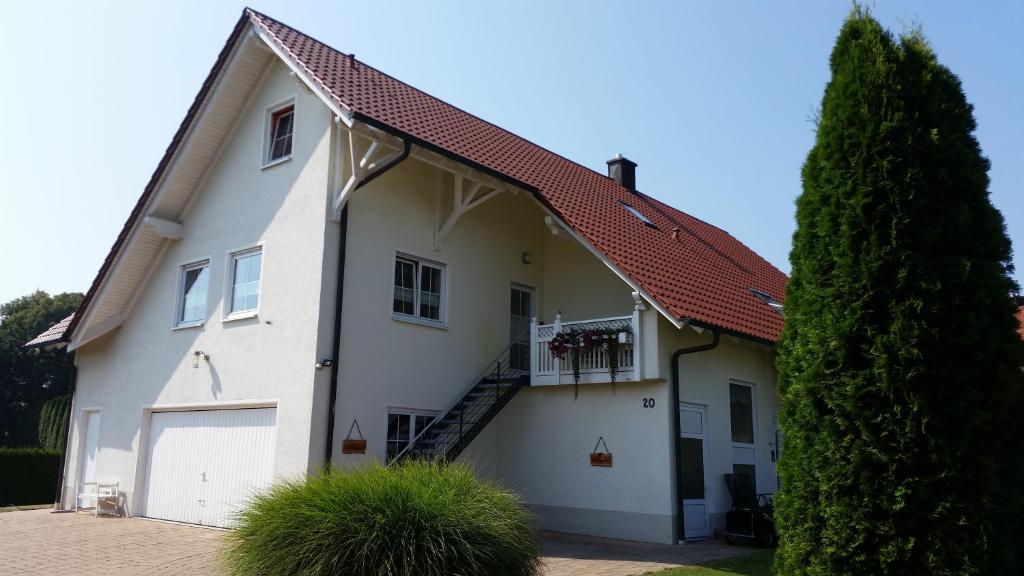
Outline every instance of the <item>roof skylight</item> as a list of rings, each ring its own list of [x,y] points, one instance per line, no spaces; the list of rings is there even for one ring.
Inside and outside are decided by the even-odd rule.
[[[621,200],[618,200],[619,204],[623,206],[627,211],[637,218],[646,225],[654,228],[658,228],[654,223],[641,213],[637,209],[631,205]]]
[[[776,312],[783,315],[783,304],[774,299],[771,295],[763,291],[751,288],[750,290],[755,296],[761,300]]]

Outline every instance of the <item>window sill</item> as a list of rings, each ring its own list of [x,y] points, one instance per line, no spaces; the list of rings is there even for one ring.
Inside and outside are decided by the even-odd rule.
[[[254,311],[248,311],[233,313],[221,319],[222,322],[228,322],[247,319],[256,318],[258,315],[258,311],[252,310]]]
[[[396,321],[413,324],[434,328],[445,330],[448,330],[448,326],[446,322],[435,320],[425,319],[420,317],[397,313],[393,313],[392,319]]]
[[[287,156],[263,163],[261,166],[261,171],[278,165],[290,161],[292,158],[292,154]]]
[[[194,322],[184,323],[178,324],[172,327],[172,330],[182,330],[186,329],[202,327],[206,321],[198,321]]]

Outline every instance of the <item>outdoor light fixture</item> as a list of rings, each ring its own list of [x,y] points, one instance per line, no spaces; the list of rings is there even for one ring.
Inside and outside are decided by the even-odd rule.
[[[315,364],[315,368],[318,372],[326,368],[330,368],[333,364],[333,361],[330,359],[323,359]]]
[[[193,368],[198,370],[200,362],[200,358],[206,361],[209,361],[209,355],[202,351],[193,351]]]
[[[526,252],[524,251],[521,255],[521,260],[523,264],[530,264],[532,261],[532,255],[530,252]]]

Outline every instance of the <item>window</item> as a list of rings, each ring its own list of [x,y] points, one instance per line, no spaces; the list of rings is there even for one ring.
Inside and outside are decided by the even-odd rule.
[[[270,112],[269,143],[266,163],[270,163],[290,157],[292,152],[292,145],[294,121],[294,105],[289,105]]]
[[[386,447],[386,459],[389,463],[404,449],[434,420],[436,414],[432,413],[406,411],[388,410],[388,425]]]
[[[438,323],[442,322],[443,312],[444,265],[400,255],[395,260],[393,298],[393,312],[398,315],[416,318]]]
[[[231,277],[230,292],[230,307],[229,314],[235,314],[247,312],[254,312],[258,309],[260,292],[262,261],[262,248],[258,247],[231,254],[230,262]]]
[[[637,218],[643,223],[648,226],[656,228],[658,227],[655,224],[636,209],[636,208],[629,204],[620,200],[619,199],[619,204],[623,206],[627,211]]]
[[[732,443],[753,444],[754,440],[753,408],[752,387],[742,384],[730,383],[730,403],[731,421]]]
[[[769,306],[773,310],[781,315],[784,315],[783,305],[766,292],[755,289],[750,289],[751,293],[752,293],[763,302]]]
[[[209,270],[209,260],[182,266],[179,283],[179,298],[177,308],[175,326],[180,327],[194,326],[202,324],[205,319],[207,302]]]

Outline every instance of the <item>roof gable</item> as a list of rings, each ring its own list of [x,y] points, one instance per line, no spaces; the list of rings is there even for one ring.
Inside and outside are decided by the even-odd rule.
[[[417,146],[449,157],[533,193],[535,197],[676,323],[712,326],[734,334],[767,342],[776,342],[783,325],[782,316],[753,291],[760,291],[779,303],[784,300],[787,277],[783,273],[726,232],[645,195],[628,191],[611,179],[403,83],[269,17],[246,8],[223,49],[66,331],[74,347],[119,324],[137,289],[145,280],[145,267],[121,265],[130,255],[142,260],[158,256],[164,240],[146,236],[143,218],[148,212],[173,221],[175,203],[152,204],[188,143],[191,128],[197,123],[236,47],[251,36],[243,33],[252,26],[277,55],[285,59],[330,108],[349,117],[404,138]],[[119,293],[111,288],[110,277],[122,275],[121,268],[137,273]],[[628,204],[655,225],[649,226],[628,212],[622,204]]]
[[[783,317],[750,290],[761,290],[780,303],[784,301],[787,276],[726,232],[645,195],[633,193],[606,177],[414,88],[265,15],[247,9],[254,23],[342,107],[356,118],[398,135],[412,138],[415,143],[452,156],[533,191],[539,200],[610,260],[621,271],[676,320],[711,326],[763,341],[774,342],[782,330]],[[656,225],[649,227],[627,212],[621,203],[629,203]]]
[[[256,35],[245,33],[253,29],[247,16],[243,15],[236,25],[120,232],[66,331],[71,350],[120,325],[148,277],[154,261],[158,259],[169,240],[161,224],[173,226],[179,223],[207,170],[233,128],[234,120],[248,102],[248,98],[275,56]]]

